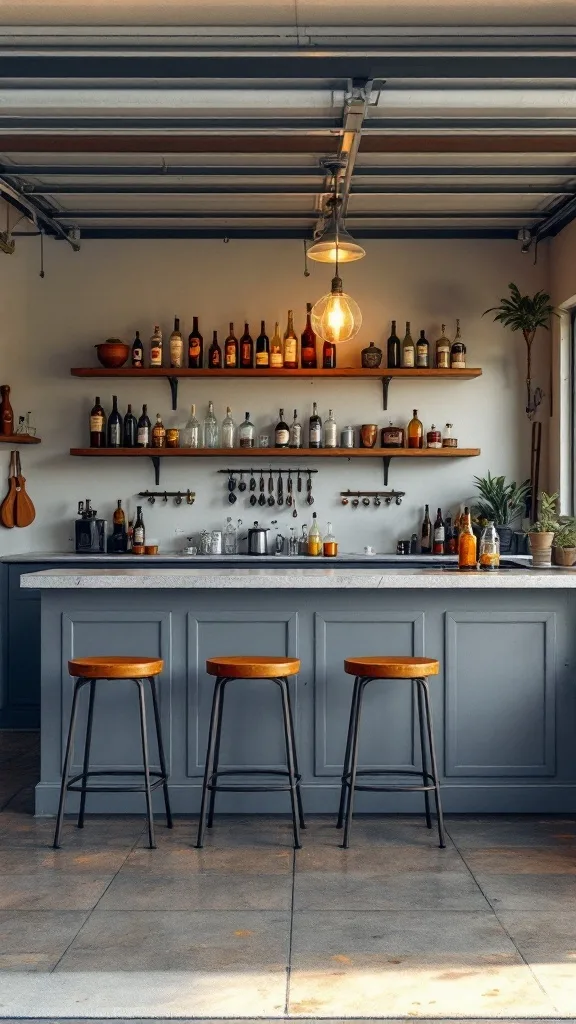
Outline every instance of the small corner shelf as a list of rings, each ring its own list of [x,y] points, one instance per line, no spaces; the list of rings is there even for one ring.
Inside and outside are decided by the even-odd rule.
[[[4,435],[0,433],[0,443],[13,444],[16,448],[20,445],[35,444],[41,444],[41,438],[27,434]]]
[[[171,392],[173,410],[177,410],[178,392],[178,380],[183,379],[208,379],[212,380],[262,378],[324,380],[344,379],[375,380],[382,382],[383,396],[383,409],[387,411],[389,386],[393,379],[430,380],[438,379],[447,380],[468,380],[480,377],[483,371],[479,368],[451,369],[385,368],[370,369],[358,367],[345,367],[333,370],[317,369],[313,370],[301,369],[225,369],[215,370],[211,369],[137,368],[130,366],[115,368],[94,367],[88,368],[73,368],[69,371],[74,377],[109,378],[162,378],[168,381]]]
[[[384,478],[384,486],[388,485],[390,463],[393,458],[418,458],[432,460],[448,458],[464,458],[480,456],[481,452],[479,448],[404,449],[385,449],[381,448],[365,449],[358,448],[314,449],[304,448],[298,449],[258,448],[244,449],[199,449],[105,448],[72,448],[69,455],[81,457],[136,458],[150,458],[154,467],[156,487],[160,485],[160,460],[166,458],[211,458],[231,460],[240,458],[254,462],[264,459],[269,462],[279,458],[297,463],[301,459],[314,459],[337,458],[345,459],[370,458],[379,458],[383,460]]]

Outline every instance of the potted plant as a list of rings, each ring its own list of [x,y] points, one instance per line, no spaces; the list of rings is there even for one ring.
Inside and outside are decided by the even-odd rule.
[[[557,493],[550,495],[545,492],[541,492],[538,501],[539,514],[537,520],[531,525],[528,535],[533,558],[533,565],[538,566],[551,565],[551,551],[555,533],[559,532],[560,526],[557,515],[556,506],[558,497]]]
[[[515,482],[506,483],[505,476],[493,476],[488,472],[487,477],[474,477],[475,485],[480,494],[480,501],[475,504],[475,514],[481,520],[493,522],[500,538],[500,549],[502,553],[508,553],[512,550],[513,532],[512,524],[524,514],[526,500],[530,490],[530,481],[519,484]]]
[[[532,392],[531,366],[532,352],[532,346],[536,332],[539,327],[548,330],[551,315],[558,316],[550,302],[550,295],[543,291],[539,291],[531,297],[527,295],[521,295],[519,288],[513,282],[509,284],[510,297],[501,299],[499,306],[490,308],[483,313],[496,312],[494,320],[499,321],[514,332],[521,331],[524,337],[527,348],[527,366],[526,377],[527,399],[526,412],[530,420],[533,418],[543,397],[543,392],[539,387]]]
[[[562,516],[559,520],[558,529],[555,530],[553,541],[553,557],[556,565],[567,566],[573,566],[576,562],[576,517],[568,516]]]

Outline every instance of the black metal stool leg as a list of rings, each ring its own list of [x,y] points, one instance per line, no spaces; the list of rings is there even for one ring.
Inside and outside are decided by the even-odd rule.
[[[163,789],[167,827],[171,829],[173,826],[168,787],[166,762],[164,750],[160,718],[155,677],[148,677],[152,699],[158,747],[160,770],[164,779],[163,784]]]
[[[343,848],[349,848],[353,812],[353,808],[356,779],[358,760],[359,738],[359,732],[363,694],[365,688],[370,679],[366,677],[361,677],[359,681],[351,749],[349,787],[344,833]]]
[[[89,685],[90,690],[89,695],[89,702],[86,729],[84,753],[82,783],[82,790],[80,800],[79,814],[77,823],[77,827],[81,829],[84,827],[84,822],[86,798],[86,792],[90,755],[95,695],[96,679],[91,679]]]
[[[413,682],[416,692],[421,750],[422,772],[423,785],[429,785],[428,772],[428,764],[425,734],[424,712],[421,687],[415,679]],[[428,790],[424,791],[426,824],[428,829],[432,829],[432,822],[430,810],[430,795]]]
[[[155,840],[150,777],[147,728],[146,719],[145,698],[144,683],[143,679],[135,679],[134,681],[138,687],[142,749],[146,801],[148,825],[149,845],[152,850],[156,848]]]
[[[343,767],[340,801],[336,828],[341,829],[343,824],[347,790],[346,779],[350,768],[349,764],[355,715],[355,708],[359,683],[359,678],[356,676],[354,684],[350,710],[347,738]]]
[[[275,681],[279,684],[281,693],[283,713],[283,719],[289,780],[293,823],[294,849],[301,849],[298,809],[297,786],[290,722],[289,711],[289,703],[287,689],[287,678],[276,678]]]
[[[441,803],[439,779],[435,749],[433,732],[431,708],[428,685],[426,680],[422,678],[417,681],[421,688],[424,700],[424,704],[426,712],[428,739],[430,752],[431,770],[433,777],[439,839],[439,847],[445,848],[445,839],[443,817]]]
[[[53,846],[57,850],[60,846],[60,842],[65,806],[65,801],[67,789],[67,782],[70,771],[70,767],[72,758],[79,692],[82,686],[87,680],[80,678],[75,680],[65,756],[62,774],[59,803]]]
[[[297,777],[300,775],[293,715],[289,680],[287,680],[287,694],[289,718],[293,754],[295,771]],[[300,782],[298,778],[296,788],[298,807],[299,821],[301,829],[306,829],[306,825],[304,817],[301,793]]]
[[[226,683],[230,680],[226,680],[222,683],[221,687],[216,726],[216,733],[212,771],[212,775],[218,771],[219,764],[222,726],[225,691]],[[208,829],[213,827],[216,795],[216,789],[212,788],[210,791],[208,811],[207,825]]]
[[[224,678],[217,677],[215,684],[211,712],[208,744],[202,790],[201,804],[196,845],[197,848],[202,848],[203,844],[205,828],[205,819],[208,790],[208,783],[213,770],[213,765],[216,737],[216,729],[219,711],[221,688]]]

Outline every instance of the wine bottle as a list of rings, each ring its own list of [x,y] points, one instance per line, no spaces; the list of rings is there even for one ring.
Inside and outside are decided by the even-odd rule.
[[[135,447],[137,438],[137,423],[136,418],[132,412],[132,408],[131,404],[128,404],[126,414],[124,418],[123,429],[123,438],[122,443],[123,447]]]
[[[132,345],[131,358],[131,366],[137,368],[143,368],[144,364],[144,359],[143,346],[140,337],[139,331],[136,331],[134,340]]]
[[[323,346],[323,354],[322,363],[323,369],[335,369],[337,364],[336,361],[336,345],[325,339]]]
[[[290,434],[288,425],[284,420],[284,409],[279,409],[279,420],[275,428],[275,448],[288,448],[289,446]]]
[[[193,316],[193,327],[188,339],[188,364],[189,368],[199,369],[203,367],[203,337],[199,331],[198,322],[198,316]]]
[[[442,514],[441,508],[438,508],[437,515],[434,525],[433,542],[433,554],[438,555],[444,555],[445,551],[445,541],[446,537],[445,532],[445,526]]]
[[[249,331],[249,324],[246,322],[244,326],[244,332],[240,340],[240,365],[242,369],[252,369],[254,361],[254,343]]]
[[[418,418],[417,410],[413,409],[413,417],[408,425],[407,432],[407,436],[408,448],[423,448],[423,427],[422,423]]]
[[[282,369],[284,365],[284,358],[282,341],[279,334],[279,323],[276,321],[274,334],[270,342],[269,364],[271,369]]]
[[[237,369],[239,360],[239,350],[238,341],[234,333],[234,327],[233,322],[230,322],[229,327],[229,334],[225,341],[224,348],[224,357],[226,369]]]
[[[125,514],[122,508],[122,503],[119,498],[117,501],[117,507],[114,511],[113,516],[113,531],[110,546],[113,553],[125,553],[127,550],[127,540],[126,519]]]
[[[264,320],[262,320],[260,334],[256,341],[256,354],[255,359],[257,368],[265,369],[269,367],[269,339],[266,333]]]
[[[174,327],[169,339],[169,344],[170,364],[171,368],[182,368],[184,364],[184,344],[180,328],[180,321],[178,317],[174,317]]]
[[[425,336],[425,331],[421,329],[419,338],[416,344],[416,368],[430,368],[429,347],[429,343]]]
[[[152,430],[152,448],[165,448],[166,444],[166,430],[163,424],[160,413],[157,413],[156,422]]]
[[[312,303],[306,303],[307,314],[306,325],[301,336],[301,364],[303,369],[317,369],[316,335],[312,327],[311,320]]]
[[[145,538],[145,528],[141,506],[137,506],[137,517],[133,527],[132,546],[132,551],[136,554],[144,554]]]
[[[402,367],[411,368],[415,366],[415,348],[410,329],[410,322],[406,322],[406,332],[402,344]]]
[[[441,369],[450,369],[451,347],[450,342],[445,333],[446,329],[446,325],[442,323],[441,330],[441,336],[436,342],[436,368]]]
[[[217,331],[213,330],[213,339],[208,352],[208,365],[210,369],[222,369],[222,353],[218,342]]]
[[[387,342],[387,368],[399,368],[401,365],[401,355],[400,340],[397,335],[396,330],[396,321],[392,319],[391,326],[391,333]]]
[[[149,363],[150,367],[161,367],[163,360],[163,341],[162,332],[157,324],[156,326],[150,340],[150,358]]]
[[[456,319],[456,335],[451,347],[450,365],[451,369],[466,369],[466,347],[461,337],[460,324],[460,320]]]
[[[90,448],[104,448],[106,445],[106,418],[104,410],[100,402],[100,398],[97,396],[93,407],[90,414]]]
[[[120,448],[122,445],[122,418],[118,410],[118,401],[117,396],[113,395],[113,408],[108,419],[107,430],[107,446],[111,448]]]
[[[317,410],[317,403],[313,402],[313,410],[309,420],[309,448],[322,448],[322,422]]]
[[[142,408],[142,414],[138,420],[137,429],[137,447],[146,448],[151,447],[151,422],[147,413],[147,406],[145,403]]]
[[[288,316],[287,327],[284,336],[284,356],[283,363],[285,369],[298,369],[298,341],[297,336],[294,330],[293,319],[293,311],[289,309]]]
[[[421,533],[421,554],[430,554],[432,549],[432,528],[429,513],[429,506],[425,504],[425,512],[422,524]]]

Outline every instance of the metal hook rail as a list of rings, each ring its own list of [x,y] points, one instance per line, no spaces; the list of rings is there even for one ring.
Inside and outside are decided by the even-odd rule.
[[[255,475],[252,467],[248,470],[245,466],[241,468],[218,469],[216,473],[228,475],[237,475],[242,474],[245,476],[253,476],[262,473],[267,474],[271,472],[274,474],[286,475],[291,474],[296,477],[299,472],[303,476],[307,476],[311,474],[315,474],[319,472],[317,469],[305,469],[301,467],[300,470],[268,467],[270,468],[258,468]]]

